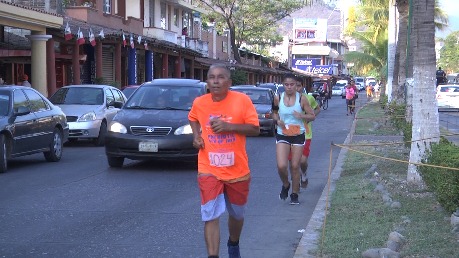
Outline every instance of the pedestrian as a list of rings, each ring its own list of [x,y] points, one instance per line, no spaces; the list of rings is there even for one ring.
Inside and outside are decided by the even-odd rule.
[[[302,153],[300,161],[300,167],[301,171],[300,178],[300,188],[307,188],[308,184],[307,170],[308,166],[308,158],[310,154],[310,148],[312,137],[312,122],[308,122],[304,121],[305,131],[305,142]],[[304,88],[302,84],[301,80],[297,80],[296,88],[298,92],[304,94],[301,96],[307,98],[309,104],[314,112],[315,118],[319,114],[321,109],[316,100],[313,96],[308,94],[307,89],[305,94],[304,92]],[[291,160],[291,154],[290,152],[289,160]],[[290,171],[292,170],[290,162]]]
[[[371,84],[368,84],[366,88],[367,98],[369,98],[373,97],[373,86],[372,88]]]
[[[353,82],[355,86],[355,83],[352,79],[351,82],[347,85],[345,89],[346,95],[347,114],[347,115],[352,114],[353,114],[355,106],[355,95],[357,94],[355,89],[356,88],[352,87]]]
[[[189,114],[189,119],[193,134],[193,146],[199,149],[198,160],[198,182],[201,198],[201,215],[204,222],[204,235],[209,258],[219,257],[220,233],[219,218],[227,208],[229,215],[228,222],[229,238],[227,243],[229,258],[240,258],[239,241],[244,222],[244,212],[248,197],[251,177],[246,150],[246,136],[257,136],[260,132],[258,116],[256,110],[249,97],[245,94],[228,90],[232,83],[230,70],[222,64],[214,64],[209,69],[207,77],[207,83],[210,93],[196,98]]]
[[[442,69],[440,66],[436,72],[436,85],[439,86],[437,85],[445,83],[446,75],[446,73]]]
[[[276,156],[278,173],[282,182],[282,187],[279,196],[280,200],[286,200],[289,195],[290,186],[292,186],[292,191],[290,195],[290,204],[295,205],[299,204],[298,196],[300,185],[300,162],[305,142],[305,129],[304,122],[310,122],[316,118],[307,98],[301,98],[302,94],[296,91],[296,87],[297,81],[295,76],[289,73],[283,78],[284,92],[279,95],[275,95],[273,108],[274,112],[273,117],[277,124],[276,141]],[[289,156],[290,152],[292,157],[290,163],[291,185],[289,178]]]
[[[28,80],[28,75],[26,74],[25,73],[22,77],[22,81],[19,85],[27,87],[31,87],[31,85],[29,81]]]

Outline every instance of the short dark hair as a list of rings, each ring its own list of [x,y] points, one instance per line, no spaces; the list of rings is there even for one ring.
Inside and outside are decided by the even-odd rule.
[[[298,80],[296,76],[295,75],[291,73],[288,73],[283,76],[283,81],[285,81],[287,79],[292,79],[296,81]]]

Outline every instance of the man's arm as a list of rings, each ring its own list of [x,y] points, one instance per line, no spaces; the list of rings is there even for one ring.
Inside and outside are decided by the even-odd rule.
[[[193,146],[198,149],[206,147],[204,145],[204,141],[201,136],[201,127],[199,122],[197,121],[191,121],[190,119],[190,125],[192,129],[193,135]]]
[[[249,136],[256,136],[260,134],[260,127],[252,124],[235,124],[226,122],[218,118],[217,118],[210,120],[210,124],[213,131],[215,133],[233,132],[234,133],[241,134]]]
[[[302,113],[294,112],[295,117],[305,120],[306,122],[310,122],[315,120],[315,114],[311,107],[307,98],[303,97],[302,99],[301,97],[301,106],[304,112],[305,113]]]

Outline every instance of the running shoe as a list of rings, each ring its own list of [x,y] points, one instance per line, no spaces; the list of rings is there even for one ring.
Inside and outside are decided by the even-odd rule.
[[[235,246],[233,246],[229,245],[229,243],[226,245],[228,246],[228,250],[229,258],[241,258],[240,254],[239,245]]]
[[[290,183],[288,187],[286,187],[282,186],[281,193],[280,191],[279,197],[281,200],[285,200],[287,199],[290,186]]]
[[[290,202],[291,205],[299,205],[298,196],[298,194],[294,193],[293,192],[290,196],[291,201]]]
[[[307,188],[308,184],[308,178],[306,178],[303,182],[303,177],[301,177],[300,187],[303,188]]]

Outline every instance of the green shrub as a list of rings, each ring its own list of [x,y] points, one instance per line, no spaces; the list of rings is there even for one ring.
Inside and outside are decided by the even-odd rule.
[[[247,84],[247,74],[245,71],[239,70],[232,70],[231,73],[232,85],[242,85]]]
[[[408,147],[410,146],[410,142],[412,137],[412,124],[407,122],[405,117],[406,107],[405,105],[398,105],[394,102],[392,102],[388,105],[387,112],[390,118],[391,123],[398,129],[396,130],[402,131],[407,148]]]
[[[419,169],[424,181],[428,187],[430,189],[435,193],[437,200],[442,206],[446,210],[451,213],[459,208],[459,171],[424,166],[420,166]],[[423,162],[424,163],[446,167],[459,168],[459,146],[452,143],[443,137],[442,137],[439,143],[435,143],[431,145],[431,149],[427,152]]]
[[[388,101],[388,96],[386,95],[380,95],[379,101],[379,105],[380,104],[382,109],[385,109],[387,105]]]

